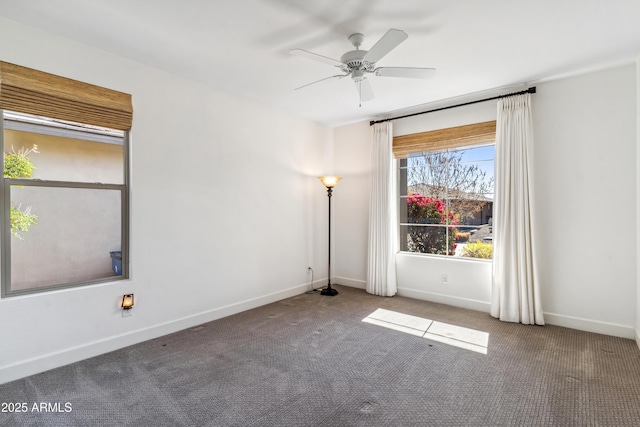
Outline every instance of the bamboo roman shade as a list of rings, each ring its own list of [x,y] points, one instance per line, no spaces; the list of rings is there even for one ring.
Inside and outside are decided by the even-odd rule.
[[[78,81],[35,70],[10,63],[0,61],[0,108],[13,111],[122,130],[127,130],[131,129],[133,112],[131,95]]]
[[[491,142],[495,141],[496,129],[496,120],[480,123],[406,135],[395,137],[393,139],[393,153],[396,158],[406,158],[408,154],[412,153],[462,147],[487,142]]]

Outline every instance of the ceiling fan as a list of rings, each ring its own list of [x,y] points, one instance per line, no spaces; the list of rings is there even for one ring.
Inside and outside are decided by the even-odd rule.
[[[338,60],[301,49],[290,49],[290,54],[322,62],[336,67],[345,74],[334,75],[296,88],[296,90],[327,80],[336,78],[340,79],[349,76],[355,83],[360,102],[372,100],[375,96],[366,75],[371,74],[383,77],[395,77],[424,79],[431,77],[435,74],[435,68],[399,67],[376,67],[376,63],[409,37],[404,31],[396,29],[389,29],[381,39],[377,41],[369,51],[359,49],[364,39],[364,35],[360,33],[351,34],[348,38],[356,49],[347,52]]]

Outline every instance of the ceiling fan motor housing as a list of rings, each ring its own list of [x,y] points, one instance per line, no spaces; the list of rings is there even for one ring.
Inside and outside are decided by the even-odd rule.
[[[368,71],[373,71],[375,65],[367,62],[363,60],[368,51],[364,50],[353,50],[346,53],[342,56],[340,60],[346,67],[346,72],[350,72],[355,70]]]

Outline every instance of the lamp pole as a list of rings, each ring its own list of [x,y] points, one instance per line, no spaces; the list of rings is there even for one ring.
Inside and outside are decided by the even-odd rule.
[[[331,200],[333,188],[341,179],[341,177],[329,176],[320,176],[319,179],[327,189],[328,203],[328,283],[326,288],[321,291],[321,295],[334,296],[338,294],[338,291],[332,288],[330,279],[331,271]]]

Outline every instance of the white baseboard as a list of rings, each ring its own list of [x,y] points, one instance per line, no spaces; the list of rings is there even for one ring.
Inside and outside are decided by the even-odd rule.
[[[103,354],[145,341],[156,338],[205,323],[301,294],[309,290],[309,283],[287,289],[203,312],[126,333],[95,341],[82,345],[28,359],[8,365],[0,366],[0,384],[5,383]],[[318,280],[313,282],[319,287],[324,286],[325,281]]]
[[[348,278],[344,277],[337,276],[333,279],[336,284],[357,288],[362,289],[366,289],[366,281],[363,280],[353,279]]]
[[[546,324],[565,327],[578,330],[597,333],[624,338],[634,339],[640,349],[640,332],[628,326],[582,318],[544,312],[544,318]],[[398,295],[418,299],[450,305],[490,313],[490,302],[480,301],[406,288],[398,288]]]
[[[327,284],[327,278],[319,278],[310,283],[306,285],[305,291],[308,291],[322,288],[326,286]]]
[[[633,339],[635,338],[636,342],[640,342],[640,336],[633,327],[588,319],[553,313],[543,312],[544,318],[546,324],[565,327],[579,330],[624,338]]]
[[[490,310],[490,303],[481,301],[457,297],[418,290],[406,288],[398,288],[398,295],[416,299],[424,300],[478,311],[489,312]],[[337,276],[334,279],[337,284],[362,289],[366,289],[366,281]]]
[[[490,303],[483,301],[470,299],[448,295],[400,287],[402,288],[398,288],[398,295],[411,298],[429,301],[453,306],[463,308],[490,313]]]

